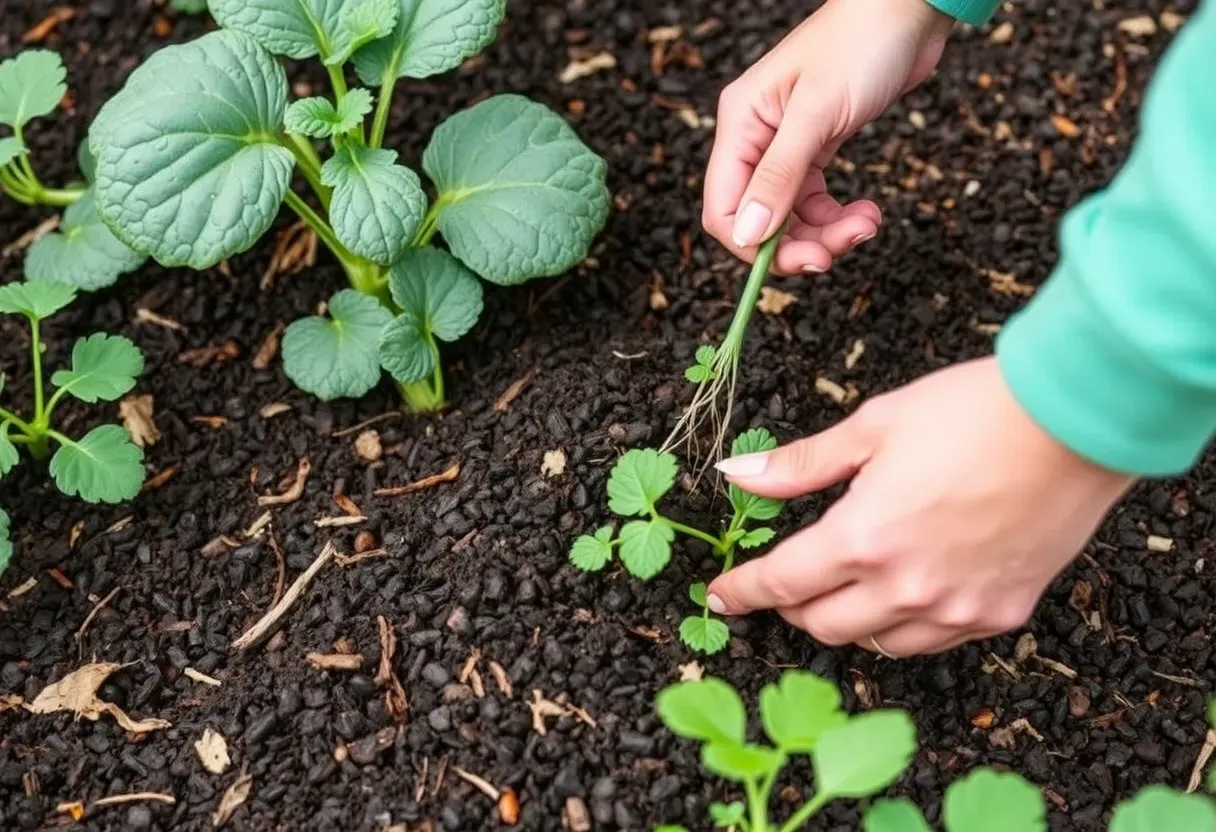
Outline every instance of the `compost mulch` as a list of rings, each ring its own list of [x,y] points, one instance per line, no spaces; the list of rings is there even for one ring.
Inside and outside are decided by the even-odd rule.
[[[524,92],[561,111],[609,162],[616,212],[588,261],[569,276],[491,292],[477,331],[445,352],[453,406],[440,416],[402,417],[388,384],[360,402],[319,403],[295,391],[270,356],[276,327],[309,312],[343,284],[340,271],[322,251],[314,266],[263,283],[274,239],[201,274],[149,266],[114,289],[87,297],[48,327],[49,360],[62,362],[74,337],[102,328],[134,338],[149,360],[136,393],[151,395],[160,441],[147,450],[153,486],[131,504],[98,509],[61,497],[29,463],[2,482],[0,502],[13,517],[18,554],[0,589],[0,693],[32,699],[46,686],[91,661],[123,664],[98,692],[136,719],[164,718],[172,727],[130,735],[109,716],[93,721],[0,708],[0,828],[28,830],[80,825],[93,830],[208,830],[226,791],[233,805],[226,828],[254,830],[495,830],[516,822],[524,830],[646,829],[662,821],[705,830],[704,805],[735,793],[699,769],[696,749],[663,730],[651,706],[660,688],[698,671],[731,680],[749,700],[786,667],[806,667],[840,684],[850,709],[903,706],[915,716],[922,747],[898,788],[936,817],[945,785],[979,763],[1016,769],[1045,789],[1052,830],[1101,830],[1113,804],[1149,782],[1186,787],[1206,737],[1205,700],[1213,688],[1212,459],[1187,478],[1138,486],[1020,632],[934,657],[893,663],[856,649],[825,649],[768,614],[733,621],[729,650],[699,659],[677,641],[689,582],[713,574],[707,551],[685,545],[663,576],[644,585],[619,572],[584,576],[566,564],[572,538],[607,521],[603,486],[612,461],[626,449],[662,440],[689,392],[680,375],[696,346],[722,333],[744,271],[698,229],[699,195],[718,90],[777,41],[806,9],[800,0],[517,2],[497,46],[452,76],[400,85],[390,144],[416,164],[430,130],[447,114],[490,92]],[[841,194],[877,198],[887,217],[880,236],[823,277],[773,282],[796,300],[778,315],[757,315],[740,380],[737,428],[764,424],[785,440],[831,425],[863,400],[933,369],[990,352],[993,332],[1047,274],[1055,259],[1054,224],[1067,207],[1108,180],[1129,151],[1142,90],[1184,7],[1141,1],[1109,7],[1027,0],[984,29],[958,32],[937,76],[845,147],[830,179]],[[48,182],[65,180],[89,118],[137,62],[167,41],[193,38],[209,25],[145,1],[90,0],[30,37],[66,56],[72,93],[62,113],[33,130],[34,157]],[[336,550],[262,644],[240,652],[231,644],[269,610],[332,541]],[[0,52],[9,56],[54,9],[49,2],[0,2]],[[0,324],[0,359],[12,392],[28,389],[27,335]],[[722,506],[706,485],[671,498],[676,514],[711,524]],[[1,202],[0,243],[11,243],[51,214]],[[194,745],[206,728],[223,735],[232,764],[219,776],[204,768]],[[793,503],[782,531],[813,521],[831,494]],[[617,65],[563,84],[561,71],[606,51]],[[856,830],[856,806],[830,807],[813,828]],[[258,498],[290,491],[305,459],[309,468],[300,499],[262,506]],[[796,799],[810,780],[805,765],[788,778],[778,803]],[[70,410],[73,431],[116,411]],[[20,276],[19,253],[0,261],[4,280]],[[298,94],[324,79],[294,73]],[[98,799],[147,795],[106,806]]]

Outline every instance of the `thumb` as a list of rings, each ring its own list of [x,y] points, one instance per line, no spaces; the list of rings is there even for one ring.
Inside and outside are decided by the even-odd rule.
[[[750,493],[763,497],[786,499],[800,496],[829,487],[855,475],[871,456],[873,443],[867,431],[862,429],[857,413],[820,434],[796,441],[768,452],[750,454],[724,459],[715,466],[732,483]]]

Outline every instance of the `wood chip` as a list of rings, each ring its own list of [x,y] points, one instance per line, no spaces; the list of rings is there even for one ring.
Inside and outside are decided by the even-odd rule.
[[[227,418],[220,415],[203,415],[201,416],[194,416],[190,418],[190,423],[200,424],[214,430],[218,430],[224,427],[227,423]]]
[[[996,26],[991,33],[989,38],[992,43],[999,44],[1005,44],[1010,42],[1013,38],[1015,31],[1014,24],[1008,21],[1004,21]]]
[[[284,616],[304,591],[315,576],[335,555],[336,549],[332,541],[329,541],[306,571],[299,576],[286,591],[278,603],[247,631],[232,643],[233,648],[239,651],[245,650],[259,643],[278,629]]]
[[[460,778],[474,787],[492,800],[497,801],[503,793],[483,778],[454,765],[451,770]]]
[[[211,345],[182,352],[177,359],[178,363],[200,368],[216,364],[226,363],[238,357],[240,353],[239,345],[231,339],[219,345]]]
[[[1171,10],[1167,10],[1160,13],[1159,20],[1161,27],[1170,33],[1176,32],[1187,20],[1186,16]]]
[[[182,467],[180,464],[174,464],[147,479],[141,489],[141,493],[144,493],[155,490],[163,486],[179,473]]]
[[[57,214],[44,220],[32,229],[5,246],[0,252],[0,258],[6,259],[25,250],[35,242],[59,228],[60,218]]]
[[[494,408],[496,412],[506,412],[514,401],[529,385],[533,378],[533,373],[529,374],[513,382],[506,389],[495,401]]]
[[[53,8],[49,14],[32,27],[24,34],[22,39],[25,44],[38,44],[42,42],[61,24],[71,20],[76,16],[76,10],[73,6],[60,5]]]
[[[1076,123],[1066,116],[1057,114],[1051,117],[1051,122],[1058,134],[1066,138],[1075,138],[1080,135],[1080,128]]]
[[[542,475],[548,478],[559,476],[565,472],[567,460],[566,454],[562,449],[550,450],[543,455],[541,470]]]
[[[163,793],[147,792],[137,792],[110,796],[99,799],[93,803],[93,807],[102,807],[122,805],[138,802],[157,802],[169,805],[176,805],[176,798],[172,795]]]
[[[1197,791],[1203,780],[1203,772],[1216,748],[1216,730],[1210,729],[1206,732],[1204,741],[1192,770],[1186,791],[1191,794]]]
[[[140,734],[171,727],[169,721],[157,718],[134,720],[115,704],[101,700],[97,695],[98,688],[112,675],[124,666],[116,663],[95,663],[83,666],[42,690],[32,703],[25,707],[31,712],[37,714],[50,714],[62,711],[71,711],[81,718],[96,722],[104,714],[109,714],[128,732]]]
[[[532,694],[532,699],[528,704],[532,717],[532,726],[534,731],[542,736],[547,735],[546,719],[569,715],[569,710],[565,707],[545,698],[539,689],[533,689]]]
[[[185,676],[197,682],[211,686],[218,687],[222,686],[221,680],[208,675],[192,667],[187,667],[182,671]]]
[[[202,764],[206,770],[214,774],[221,775],[226,771],[231,762],[226,741],[223,735],[207,727],[203,733],[201,738],[194,743],[195,749]]]
[[[567,798],[563,806],[562,815],[562,823],[564,832],[592,832],[593,828],[591,817],[584,801],[580,798],[573,796]]]
[[[866,347],[865,341],[861,339],[856,339],[846,355],[844,362],[846,369],[852,370],[864,354]]]
[[[270,261],[260,281],[260,290],[267,291],[279,275],[293,275],[315,265],[318,245],[318,240],[314,231],[305,221],[301,220],[277,233],[275,248]]]
[[[430,476],[404,486],[377,489],[373,492],[376,497],[391,497],[402,496],[425,490],[438,485],[455,481],[459,476],[461,469],[461,462],[457,462],[441,473]]]
[[[363,656],[359,654],[338,653],[330,654],[323,654],[315,652],[311,652],[306,655],[306,661],[313,667],[324,670],[336,670],[352,672],[362,669],[364,661]]]
[[[1174,539],[1156,535],[1149,535],[1146,540],[1146,547],[1149,551],[1157,553],[1167,553],[1173,550],[1174,546]]]
[[[364,518],[364,514],[357,504],[347,495],[339,493],[334,495],[333,499],[336,505],[344,511],[348,516]]]
[[[226,824],[239,807],[247,801],[252,789],[253,776],[244,772],[223,794],[217,808],[212,815],[213,828],[219,828]]]
[[[186,327],[174,320],[156,313],[151,310],[141,307],[136,310],[135,319],[137,323],[148,323],[171,331],[184,332]]]
[[[57,813],[68,814],[74,822],[78,822],[85,816],[85,804],[81,801],[73,801],[58,804],[56,808]]]
[[[1138,15],[1121,20],[1117,27],[1119,31],[1133,38],[1141,38],[1150,37],[1157,32],[1157,23],[1151,15]]]
[[[669,43],[679,40],[683,34],[683,28],[677,25],[652,28],[647,34],[647,41],[652,44],[661,43]]]
[[[301,458],[298,463],[294,479],[288,488],[279,495],[265,495],[258,498],[258,507],[279,506],[295,503],[303,496],[305,488],[311,469],[311,464],[308,458]]]
[[[289,412],[293,409],[290,405],[283,403],[276,402],[265,405],[260,409],[259,414],[261,418],[268,420],[282,414]]]
[[[489,665],[492,674],[499,689],[506,698],[513,698],[513,687],[509,677],[502,665],[495,661],[491,661]]]
[[[559,82],[566,85],[599,72],[614,69],[617,65],[617,60],[611,52],[603,51],[583,60],[574,60],[558,75]]]
[[[362,461],[369,464],[379,461],[383,456],[383,447],[379,433],[373,429],[367,429],[358,434],[354,443],[354,449],[357,457]]]
[[[7,597],[12,598],[20,597],[33,589],[37,586],[37,579],[32,576],[9,592]]]
[[[682,664],[678,666],[680,681],[701,681],[704,675],[704,669],[698,662],[694,661],[686,664]]]
[[[278,322],[267,335],[255,353],[251,363],[254,370],[265,370],[270,367],[279,350],[280,339],[285,327],[283,322]]]
[[[119,402],[119,415],[133,442],[140,448],[152,447],[161,439],[162,435],[154,421],[154,396],[149,394],[127,396]]]
[[[794,294],[776,289],[770,286],[764,286],[761,290],[761,295],[755,307],[764,314],[775,316],[780,315],[792,305],[796,304],[798,300]]]
[[[404,725],[408,712],[408,703],[403,686],[394,668],[394,658],[397,645],[397,637],[390,621],[383,616],[378,616],[380,655],[375,682],[384,690],[386,708],[397,724]]]
[[[859,397],[859,393],[853,385],[843,386],[825,377],[818,377],[815,381],[815,391],[830,398],[839,405],[848,405]]]
[[[1203,682],[1197,679],[1154,671],[1150,671],[1153,676],[1185,686],[1197,688],[1202,688],[1205,686]]]
[[[360,524],[366,522],[367,517],[343,515],[334,517],[322,517],[315,520],[313,524],[319,528],[333,528],[346,527]]]

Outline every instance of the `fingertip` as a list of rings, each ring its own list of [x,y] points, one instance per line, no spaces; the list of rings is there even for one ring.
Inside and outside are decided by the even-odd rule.
[[[845,206],[843,214],[860,217],[871,220],[876,227],[881,225],[883,220],[882,211],[876,203],[870,200],[857,200]]]
[[[816,242],[791,240],[783,244],[779,250],[775,261],[776,271],[784,275],[813,275],[825,272],[833,265],[833,257],[826,247]]]

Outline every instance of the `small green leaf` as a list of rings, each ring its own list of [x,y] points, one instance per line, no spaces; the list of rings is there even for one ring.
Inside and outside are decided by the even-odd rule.
[[[847,721],[826,730],[818,739],[812,755],[816,785],[820,794],[833,798],[860,798],[873,796],[890,786],[909,765],[916,751],[915,727],[907,713],[897,710],[878,710],[851,717]]]
[[[47,50],[28,50],[0,63],[0,122],[18,131],[33,119],[48,115],[55,111],[66,92],[66,71],[59,55]]]
[[[354,57],[355,66],[360,78],[369,86],[379,86],[389,79],[407,77],[421,79],[454,69],[467,59],[481,52],[494,41],[505,14],[505,0],[398,0],[401,10],[391,35],[359,50]]]
[[[762,777],[780,768],[784,760],[778,751],[765,747],[751,744],[740,744],[711,741],[702,748],[701,760],[704,767],[713,773],[726,779],[738,782]]]
[[[282,343],[284,369],[288,377],[303,390],[327,401],[344,397],[358,398],[370,391],[378,382],[381,375],[378,350],[381,333],[392,317],[390,312],[374,297],[349,289],[338,292],[328,304],[329,318],[311,317],[297,321],[287,328]]]
[[[698,365],[703,366],[707,368],[711,367],[717,352],[716,348],[711,345],[700,345],[695,352],[695,360]]]
[[[47,234],[32,244],[26,256],[24,271],[27,281],[54,281],[69,284],[82,291],[93,291],[113,285],[121,275],[136,270],[147,260],[147,256],[136,252],[120,241],[104,223],[96,208],[94,193],[91,186],[80,199],[65,210],[59,232]]]
[[[791,753],[810,753],[825,732],[846,722],[847,716],[842,709],[842,699],[836,685],[811,673],[799,671],[786,671],[777,683],[766,685],[760,692],[759,708],[765,733],[780,748]]]
[[[778,445],[777,441],[769,431],[763,428],[753,428],[736,437],[732,444],[731,451],[731,456],[736,456],[770,451],[776,449]]]
[[[669,523],[661,519],[652,520],[636,520],[625,524],[620,533],[620,557],[627,570],[635,577],[643,581],[651,579],[662,571],[670,560],[671,552],[671,545],[675,535]]]
[[[657,501],[673,487],[678,469],[678,464],[675,456],[652,449],[634,449],[625,453],[617,462],[610,475],[607,487],[610,511],[620,516],[646,515],[652,512]]]
[[[1046,809],[1040,790],[1015,773],[1000,773],[988,768],[979,768],[964,778],[953,783],[946,791],[943,814],[947,832],[1044,832],[1047,828],[1045,816]]]
[[[341,33],[341,12],[346,0],[210,0],[210,13],[222,27],[250,36],[270,52],[298,60],[320,55],[325,58],[334,52]]]
[[[746,805],[738,800],[728,804],[724,804],[716,802],[709,804],[708,813],[711,820],[717,827],[724,828],[739,825],[746,817]]]
[[[474,326],[483,308],[483,295],[481,284],[471,272],[449,254],[438,248],[409,249],[393,266],[389,274],[389,286],[394,301],[403,312],[384,329],[379,348],[380,364],[400,382],[407,384],[425,379],[434,369],[439,354],[435,339],[451,342],[460,338]]]
[[[710,370],[699,365],[695,365],[685,369],[685,376],[691,383],[699,384],[712,378],[712,374]]]
[[[713,379],[716,375],[712,365],[716,354],[716,349],[709,345],[701,345],[695,352],[695,363],[685,371],[686,378],[693,383],[700,383]]]
[[[28,152],[22,141],[14,136],[0,138],[0,167]]]
[[[383,266],[394,264],[405,253],[421,223],[427,204],[418,174],[408,168],[395,163],[398,154],[394,151],[370,148],[362,145],[348,144],[342,147],[324,165],[321,172],[322,183],[334,189],[329,212],[332,226],[340,241],[355,253]]]
[[[71,369],[57,371],[52,377],[52,383],[83,402],[114,401],[130,391],[144,368],[144,359],[138,347],[127,337],[96,333],[78,340],[74,346]]]
[[[1216,806],[1210,798],[1196,794],[1186,794],[1174,791],[1163,785],[1152,785],[1142,789],[1134,798],[1116,807],[1108,829],[1112,832],[1216,832]]]
[[[593,572],[601,570],[611,560],[613,552],[612,540],[614,529],[611,525],[600,527],[593,535],[584,535],[578,538],[573,545],[570,554],[570,559],[574,566],[583,571]]]
[[[59,282],[11,283],[0,287],[0,313],[21,314],[33,319],[44,319],[53,315],[67,306],[75,299],[76,291],[73,287]]]
[[[585,259],[593,240],[605,224],[610,207],[603,160],[587,148],[563,118],[542,105],[516,95],[502,95],[487,100],[446,120],[435,132],[423,156],[423,167],[438,189],[438,227],[454,254],[487,280],[502,285],[515,285],[535,277],[560,275]]]
[[[65,441],[51,459],[49,469],[60,491],[69,496],[79,495],[81,499],[91,503],[119,503],[138,495],[145,478],[142,450],[132,443],[126,429],[116,425],[104,425],[95,428],[78,441]]]
[[[19,462],[19,456],[16,447],[9,438],[10,423],[0,423],[0,479],[8,474]]]
[[[719,619],[702,615],[687,616],[681,623],[679,630],[681,641],[691,649],[710,655],[714,654],[722,650],[729,643],[730,635],[729,629],[725,622]]]
[[[771,528],[761,527],[749,531],[740,538],[738,545],[745,549],[754,549],[766,545],[775,537],[775,533]]]
[[[921,812],[910,800],[902,799],[884,799],[877,801],[866,811],[863,821],[863,832],[932,832],[932,828],[928,825]],[[980,832],[984,827],[975,827],[972,832]]]
[[[250,248],[270,226],[280,209],[294,170],[294,156],[279,140],[286,106],[287,84],[283,68],[251,38],[236,31],[218,31],[156,52],[132,74],[123,89],[104,106],[90,128],[90,148],[97,158],[95,189],[98,211],[116,236],[132,249],[147,253],[163,265],[205,269]]]
[[[704,742],[717,742],[729,744],[743,744],[746,740],[746,711],[738,694],[728,683],[708,676],[700,681],[679,682],[662,690],[656,698],[656,709],[663,722],[672,733],[686,739]]]
[[[702,582],[693,584],[689,587],[689,596],[694,604],[701,607],[705,607],[707,602],[707,584]]]
[[[314,138],[323,139],[345,134],[360,126],[364,117],[372,108],[371,93],[361,87],[350,91],[337,108],[327,97],[311,97],[295,101],[286,109],[284,120],[285,129],[289,132]]]
[[[347,0],[341,9],[339,28],[333,54],[323,62],[331,66],[338,66],[348,61],[355,51],[372,42],[384,38],[393,33],[402,10],[398,0]]]
[[[8,514],[2,509],[0,509],[0,575],[6,570],[11,561],[13,553],[13,548],[11,540],[11,523]]]

